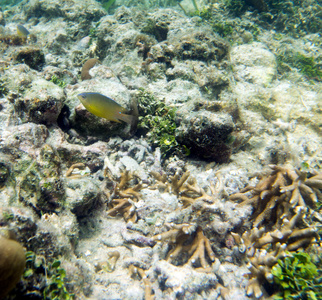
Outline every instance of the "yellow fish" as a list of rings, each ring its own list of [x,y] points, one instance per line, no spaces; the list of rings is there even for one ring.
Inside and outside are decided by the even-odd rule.
[[[17,34],[22,37],[26,37],[31,33],[22,25],[18,24],[17,27]]]
[[[122,113],[127,110],[110,98],[101,94],[97,93],[88,92],[86,93],[82,93],[77,96],[82,103],[88,111],[97,116],[116,122],[121,123],[120,120],[125,122],[129,124],[132,124],[134,116]]]

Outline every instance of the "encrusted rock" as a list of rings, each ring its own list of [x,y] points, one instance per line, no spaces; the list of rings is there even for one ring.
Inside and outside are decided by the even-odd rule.
[[[84,178],[76,179],[71,178],[67,180],[66,196],[68,197],[69,201],[67,204],[71,211],[78,217],[85,216],[89,214],[91,210],[99,208],[102,204],[102,196],[99,190],[99,185],[97,181],[93,178],[89,179],[85,177]]]
[[[75,0],[66,2],[67,1],[60,0],[48,2],[49,1],[38,1],[34,0],[24,4],[24,13],[26,18],[29,19],[33,17],[40,18],[53,18],[62,17],[68,20],[78,20],[85,17],[85,19],[92,20],[97,20],[101,17],[107,13],[104,10],[97,2],[92,0],[88,0],[80,2]]]
[[[43,79],[39,79],[34,81],[30,90],[28,90],[23,98],[19,98],[14,101],[14,106],[17,113],[21,119],[25,122],[33,122],[39,124],[43,124],[50,125],[56,123],[58,117],[60,113],[63,106],[63,103],[66,97],[63,89],[51,82],[47,81]]]
[[[218,162],[227,162],[232,151],[227,143],[229,136],[234,130],[234,124],[231,116],[223,113],[217,114],[207,111],[192,112],[187,117],[182,119],[181,125],[178,129],[177,137],[179,141],[191,150],[191,153],[204,158],[212,159]]]
[[[193,293],[200,292],[208,289],[215,286],[218,281],[215,274],[208,273],[198,272],[192,269],[185,267],[178,267],[171,264],[165,261],[158,261],[155,266],[155,271],[158,275],[158,279],[161,284],[167,288],[173,291],[171,296],[184,296],[187,292]]]
[[[246,44],[237,46],[232,49],[230,55],[235,78],[240,81],[245,81],[258,84],[264,86],[270,84],[276,75],[277,71],[277,65],[276,60],[274,54],[267,49],[264,44],[258,43],[253,43],[251,44]]]
[[[16,62],[24,63],[30,67],[31,68],[38,71],[42,70],[42,69],[45,64],[45,57],[43,51],[37,48],[30,47],[26,47],[19,50],[15,57]]]

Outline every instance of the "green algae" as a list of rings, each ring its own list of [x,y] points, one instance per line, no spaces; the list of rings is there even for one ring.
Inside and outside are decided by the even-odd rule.
[[[321,277],[319,278],[319,273],[317,268],[311,260],[310,254],[303,252],[298,252],[296,253],[287,253],[287,256],[282,259],[279,259],[277,264],[272,269],[272,273],[274,277],[275,284],[279,287],[279,293],[275,297],[276,300],[283,299],[309,299],[313,300],[322,298],[322,292]]]
[[[62,88],[65,88],[67,84],[65,81],[59,78],[55,75],[53,75],[50,80],[52,82]]]
[[[322,80],[322,76],[321,59],[318,59],[312,56],[308,56],[298,52],[291,50],[282,53],[277,56],[277,61],[279,72],[283,72],[289,68],[288,66],[298,69],[300,73],[301,73],[309,79],[321,82]]]
[[[176,118],[176,109],[168,107],[162,102],[158,100],[150,93],[143,89],[141,89],[137,97],[138,102],[138,106],[140,114],[138,126],[138,131],[145,134],[150,144],[155,147],[159,147],[161,151],[163,157],[165,157],[176,151],[177,151],[181,148],[175,136],[176,128],[177,128],[175,120]]]

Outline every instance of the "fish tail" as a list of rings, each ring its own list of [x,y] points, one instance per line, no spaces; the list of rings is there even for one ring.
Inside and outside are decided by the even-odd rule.
[[[126,114],[120,113],[117,117],[118,119],[123,121],[131,125],[134,119],[134,116]]]

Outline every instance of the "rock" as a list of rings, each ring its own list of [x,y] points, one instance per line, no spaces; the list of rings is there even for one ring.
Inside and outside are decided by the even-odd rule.
[[[72,253],[72,242],[75,243],[75,237],[73,236],[78,234],[76,218],[69,213],[68,217],[63,217],[56,214],[44,214],[38,222],[37,224],[38,226],[37,231],[30,243],[31,249],[35,249],[37,251],[37,255],[41,254],[47,256],[56,257],[60,255],[68,255]]]
[[[255,42],[251,44],[246,44],[237,46],[232,49],[230,55],[235,78],[239,81],[245,81],[261,85],[266,86],[272,82],[276,75],[277,71],[277,65],[275,57],[273,53],[266,49],[266,47],[261,43]]]
[[[43,79],[38,79],[32,83],[32,87],[28,90],[23,98],[19,98],[14,101],[14,106],[17,113],[21,119],[25,122],[33,122],[39,124],[51,125],[56,123],[58,117],[60,113],[63,106],[64,101],[66,97],[63,89],[51,82],[47,81]]]
[[[31,68],[38,71],[42,70],[42,69],[45,64],[45,57],[43,51],[37,48],[30,47],[26,47],[21,49],[20,49],[16,55],[15,54],[15,59],[17,62],[24,63],[30,67]]]
[[[0,11],[0,25],[5,26],[5,19],[4,15],[2,11]]]
[[[155,267],[155,271],[158,276],[158,280],[167,288],[173,292],[173,296],[183,296],[187,293],[194,293],[201,290],[205,289],[209,289],[209,287],[215,286],[218,281],[216,275],[212,273],[198,272],[192,269],[185,267],[181,267],[175,266],[166,261],[162,260],[156,263]]]
[[[67,2],[63,0],[50,1],[50,2],[42,0],[32,0],[25,4],[24,5],[24,13],[26,20],[34,17],[39,18],[45,18],[50,19],[60,17],[72,21],[78,21],[84,18],[88,20],[94,21],[98,21],[100,17],[104,16],[106,12],[97,2],[92,0],[80,1],[73,0]]]
[[[0,187],[1,189],[4,185],[9,176],[10,172],[9,167],[5,162],[0,162]]]
[[[177,130],[177,139],[183,144],[191,150],[191,154],[201,157],[214,160],[221,163],[228,161],[231,151],[231,150],[227,143],[229,136],[233,131],[235,127],[231,116],[227,114],[221,113],[216,114],[208,111],[200,111],[196,112],[193,112],[183,118],[180,126]]]
[[[99,208],[102,204],[102,197],[101,193],[99,189],[99,183],[93,178],[88,178],[84,177],[79,179],[73,178],[68,179],[67,182],[66,195],[70,201],[67,204],[68,207],[77,217],[86,216],[94,209]]]

